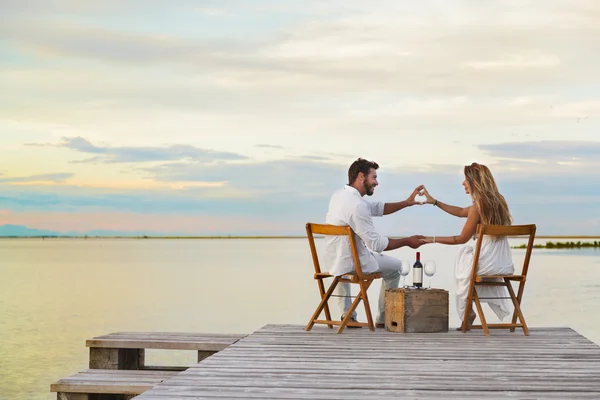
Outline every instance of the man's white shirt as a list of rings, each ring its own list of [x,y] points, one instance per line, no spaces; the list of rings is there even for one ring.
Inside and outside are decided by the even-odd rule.
[[[328,213],[326,215],[326,224],[341,226],[349,225],[354,231],[360,263],[364,273],[371,273],[378,270],[378,264],[371,251],[381,253],[388,245],[390,239],[377,233],[373,224],[372,216],[383,216],[385,202],[374,202],[366,201],[354,187],[347,185],[342,189],[335,191],[330,200]],[[355,269],[348,237],[344,236],[325,236],[324,261],[324,270],[333,275],[339,276],[348,273],[353,273]]]

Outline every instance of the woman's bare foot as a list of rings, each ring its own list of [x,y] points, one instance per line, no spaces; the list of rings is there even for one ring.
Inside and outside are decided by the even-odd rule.
[[[469,326],[472,325],[477,316],[475,312],[471,310],[469,314],[469,321],[468,319]],[[459,331],[462,331],[464,323],[465,322],[463,322],[460,327],[455,330]]]

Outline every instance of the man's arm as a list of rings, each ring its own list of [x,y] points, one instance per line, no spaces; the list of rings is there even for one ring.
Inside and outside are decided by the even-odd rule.
[[[411,205],[406,201],[399,201],[401,202],[389,203],[385,203],[384,206],[383,215],[386,215],[394,213],[402,209]]]
[[[379,253],[385,250],[388,245],[388,238],[379,234],[374,227],[371,214],[372,210],[372,205],[367,203],[361,202],[350,216],[349,225],[353,230],[362,240],[370,250]]]
[[[350,226],[354,231],[365,243],[370,250],[379,253],[383,251],[391,250],[406,246],[413,248],[417,248],[426,243],[424,236],[418,235],[405,238],[389,238],[381,235],[375,230],[369,210],[366,204],[362,203],[357,207],[352,216],[350,222]]]
[[[414,249],[418,248],[422,245],[427,243],[424,236],[420,235],[415,235],[405,238],[388,238],[389,240],[388,245],[385,249],[385,251],[396,249],[402,247],[408,246]]]
[[[423,204],[423,202],[419,202],[415,200],[417,195],[421,195],[421,191],[422,191],[425,185],[421,185],[415,188],[411,194],[406,200],[398,202],[392,203],[385,203],[383,213],[383,215],[386,215],[394,213],[406,207],[412,206],[418,204]]]

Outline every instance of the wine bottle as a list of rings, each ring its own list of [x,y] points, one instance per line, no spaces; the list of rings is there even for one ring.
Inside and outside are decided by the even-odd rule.
[[[423,266],[420,261],[420,252],[416,252],[416,261],[413,266],[413,286],[417,287],[418,288],[422,288],[423,276]]]

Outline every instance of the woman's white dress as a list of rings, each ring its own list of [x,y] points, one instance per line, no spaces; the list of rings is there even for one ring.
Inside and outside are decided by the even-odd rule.
[[[478,275],[509,275],[514,273],[514,267],[510,245],[506,237],[496,239],[485,234],[483,238],[478,265]],[[466,245],[459,249],[455,265],[456,287],[456,302],[458,314],[461,321],[464,320],[464,314],[472,272],[474,253],[474,246]],[[501,321],[512,312],[512,303],[509,298],[508,290],[504,287],[487,286],[485,287],[477,287],[476,289],[481,302],[486,302],[498,317]],[[496,299],[487,299],[492,297]]]

